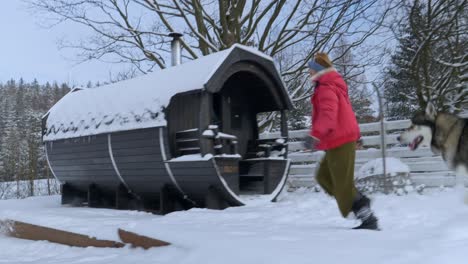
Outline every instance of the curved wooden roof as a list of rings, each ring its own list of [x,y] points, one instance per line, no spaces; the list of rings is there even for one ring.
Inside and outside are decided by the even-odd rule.
[[[43,118],[43,140],[48,141],[122,131],[152,127],[167,126],[163,111],[174,95],[193,90],[205,90],[209,92],[216,93],[222,88],[222,84],[226,79],[225,73],[235,64],[241,62],[249,62],[264,70],[269,79],[270,89],[273,96],[276,110],[291,109],[292,104],[280,75],[274,64],[272,58],[252,48],[237,44],[229,49],[214,53],[189,62],[135,78],[95,88],[84,88],[74,89],[53,106]]]

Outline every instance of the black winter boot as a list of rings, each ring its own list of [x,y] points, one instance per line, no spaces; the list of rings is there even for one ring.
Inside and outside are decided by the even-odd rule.
[[[361,220],[362,221],[361,225],[358,226],[352,229],[363,229],[376,230],[380,230],[378,227],[378,220],[374,215],[371,209],[370,208],[370,199],[364,195],[360,194],[360,196],[353,204],[352,209],[357,218]]]

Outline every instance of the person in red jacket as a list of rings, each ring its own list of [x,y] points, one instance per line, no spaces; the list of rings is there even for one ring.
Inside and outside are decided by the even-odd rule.
[[[342,216],[346,217],[352,211],[363,223],[354,229],[367,229],[378,230],[378,221],[370,208],[370,200],[356,189],[354,181],[354,167],[356,151],[356,143],[360,138],[360,130],[349,98],[347,85],[340,74],[336,71],[326,53],[317,53],[308,64],[312,82],[316,85],[311,99],[312,107],[312,127],[309,136],[306,140],[307,148],[314,150],[325,150],[325,155],[320,164],[316,176],[317,181],[326,192],[335,198]]]

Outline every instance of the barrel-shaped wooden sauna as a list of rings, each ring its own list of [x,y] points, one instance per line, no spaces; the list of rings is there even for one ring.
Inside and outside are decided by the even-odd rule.
[[[272,59],[254,49],[240,45],[235,45],[231,48],[189,62],[132,79],[95,88],[74,89],[49,110],[43,119],[43,140],[50,169],[62,187],[62,203],[97,207],[120,208],[134,208],[164,213],[196,207],[217,208],[244,205],[252,201],[264,200],[274,201],[285,185],[290,164],[287,158],[287,139],[286,111],[292,108],[292,103]],[[265,116],[273,113],[281,116],[281,138],[264,140],[259,139],[259,120]]]

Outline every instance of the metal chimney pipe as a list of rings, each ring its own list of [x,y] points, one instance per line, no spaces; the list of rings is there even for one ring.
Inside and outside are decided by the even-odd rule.
[[[181,64],[181,37],[183,36],[181,33],[173,32],[168,35],[170,37],[172,37],[171,45],[172,61],[172,66],[176,66]]]

